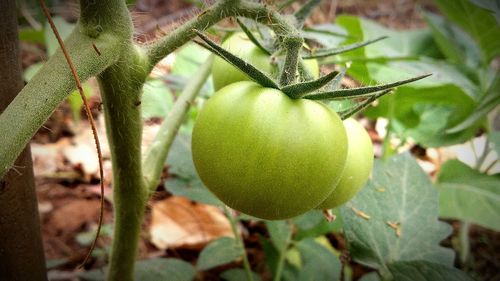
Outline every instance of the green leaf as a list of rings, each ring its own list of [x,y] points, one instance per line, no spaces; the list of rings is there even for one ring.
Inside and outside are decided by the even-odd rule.
[[[358,280],[361,281],[380,281],[380,279],[379,275],[375,272],[371,272],[367,274],[365,274]]]
[[[426,260],[447,265],[453,265],[454,254],[452,250],[441,247],[439,243],[451,233],[451,228],[448,224],[438,221],[438,192],[432,185],[429,178],[410,155],[406,153],[391,157],[384,162],[377,160],[374,166],[373,177],[361,191],[351,201],[341,208],[341,212],[344,223],[344,233],[349,245],[351,256],[360,263],[380,270],[382,274],[388,274],[388,264],[398,261]]]
[[[486,117],[488,113],[495,109],[500,103],[500,73],[497,73],[494,78],[491,84],[472,114],[469,117],[459,124],[452,128],[448,129],[448,133],[454,133],[468,128],[482,119]]]
[[[321,0],[309,0],[304,4],[303,4],[301,8],[294,13],[294,15],[297,20],[298,26],[301,28],[307,18],[314,9],[320,4]]]
[[[492,13],[495,17],[497,21],[498,24],[500,24],[500,1],[496,0],[471,0],[471,3],[477,6],[487,10]]]
[[[212,242],[205,247],[201,252],[198,259],[197,264],[197,268],[200,270],[205,270],[213,268],[233,261],[241,257],[244,250],[237,243],[235,239],[228,237],[222,237]]]
[[[418,143],[427,147],[450,145],[465,141],[474,135],[479,124],[474,123],[460,131],[454,132],[448,132],[447,130],[459,124],[469,117],[480,100],[482,95],[481,89],[461,71],[453,65],[427,59],[419,61],[403,61],[384,64],[368,63],[364,66],[372,79],[380,83],[424,72],[434,73],[430,77],[397,89],[393,95],[379,99],[378,105],[367,109],[364,114],[370,118],[383,117],[395,119],[398,124],[398,134],[403,138],[411,137]],[[364,77],[354,77],[359,80]]]
[[[459,26],[471,36],[478,43],[481,49],[486,66],[495,56],[500,55],[500,26],[497,22],[493,14],[489,11],[470,3],[468,0],[456,0],[452,1],[446,0],[436,0],[436,3],[447,18]]]
[[[240,268],[232,268],[221,273],[220,277],[224,280],[229,281],[238,281],[247,280],[247,274],[245,270]],[[252,271],[252,276],[254,281],[259,281],[261,280],[260,276],[256,273]]]
[[[175,59],[173,63],[171,73],[180,76],[189,77],[195,73],[199,68],[204,61],[208,58],[210,52],[199,46],[193,43],[189,43],[184,46],[177,51],[175,53],[174,57]]]
[[[347,36],[347,32],[343,28],[338,25],[329,23],[324,23],[326,24],[321,24],[310,27],[306,27],[305,29],[301,31],[301,35],[306,39],[313,40],[319,43],[324,46],[336,46],[340,45],[344,41],[345,41]]]
[[[194,179],[198,178],[196,170],[192,159],[191,146],[191,136],[187,134],[180,133],[175,138],[168,155],[166,162],[169,167],[169,172],[185,179]]]
[[[368,45],[364,48],[355,50],[340,56],[345,59],[376,58],[383,58],[387,59],[394,58],[415,58],[420,56],[439,57],[440,52],[429,29],[423,29],[398,31],[387,28],[379,24],[374,21],[354,16],[341,15],[336,19],[337,23],[347,30],[352,39],[347,40],[344,44],[352,44],[362,40],[368,40],[386,35],[388,38],[377,43]]]
[[[77,272],[76,275],[83,281],[104,281],[105,279],[105,274],[103,270],[104,269],[93,269],[95,270],[90,270],[81,272]]]
[[[277,221],[265,221],[266,227],[269,233],[272,242],[275,248],[280,252],[284,251],[288,247],[292,233],[292,229],[291,229],[289,224],[284,220]]]
[[[488,134],[488,139],[493,145],[496,152],[499,157],[500,155],[500,131],[493,131]]]
[[[191,264],[179,259],[169,258],[158,258],[160,259],[145,260],[136,262],[135,269],[135,280],[148,281],[166,280],[173,281],[190,281],[194,279],[196,275],[196,271]]]
[[[64,258],[62,259],[52,259],[46,260],[46,269],[48,270],[57,268],[68,263],[69,261],[69,259]]]
[[[42,30],[37,30],[33,28],[20,28],[19,33],[19,40],[23,42],[33,43],[38,44],[44,44],[45,42],[45,38],[44,31]]]
[[[260,241],[265,254],[265,262],[273,276],[276,274],[276,269],[278,262],[280,253],[273,245],[269,240],[263,239],[262,236]],[[296,267],[295,263],[290,265],[290,259],[296,259],[298,250],[295,248],[291,248],[284,254],[289,256],[286,256],[285,263],[283,267],[281,281],[293,281],[299,273],[300,269]],[[290,252],[294,252],[293,254],[293,258],[290,257]]]
[[[302,266],[301,270],[295,280],[299,281],[314,280],[340,280],[341,266],[340,260],[334,255],[332,251],[317,242],[313,238],[309,238],[303,240],[296,244],[296,246],[300,253]]]
[[[440,217],[458,219],[474,223],[493,230],[500,231],[500,193],[500,176],[491,176],[478,172],[465,164],[457,160],[449,160],[443,164],[437,178],[437,186],[440,193]]]
[[[164,186],[167,191],[176,196],[180,196],[185,197],[191,200],[205,204],[219,206],[224,206],[224,204],[212,193],[207,189],[199,179],[190,179],[172,178],[168,178],[166,181]]]
[[[32,77],[34,77],[37,72],[42,68],[44,63],[40,62],[39,62],[31,65],[24,70],[23,77],[26,83],[30,81]]]
[[[73,120],[77,122],[80,121],[80,111],[84,104],[81,96],[78,90],[74,90],[67,98],[67,101],[70,106],[71,110],[72,110]],[[83,83],[82,86],[84,94],[86,98],[90,98],[93,94],[91,86],[87,83]]]
[[[294,236],[294,239],[298,241],[308,237],[315,237],[329,233],[334,232],[338,232],[342,229],[343,221],[338,208],[336,208],[331,211],[337,218],[332,222],[328,222],[320,210],[312,210],[298,217],[292,219],[294,223],[297,227],[297,232]]]
[[[408,262],[397,262],[389,265],[389,269],[395,281],[437,281],[435,280],[444,281],[475,281],[464,272],[458,269],[440,264],[424,261],[410,261]]]
[[[141,98],[141,102],[142,118],[146,120],[153,118],[164,118],[173,106],[173,97],[171,91],[163,81],[158,79],[154,79],[146,82],[143,88],[143,93]]]
[[[47,21],[44,28],[45,38],[45,43],[47,50],[49,56],[53,55],[59,47],[59,44],[54,34]],[[64,18],[57,16],[51,18],[52,19],[62,39],[65,40],[73,30],[75,26],[75,24],[68,23]]]
[[[477,67],[480,63],[480,51],[479,47],[471,37],[456,26],[437,14],[429,12],[423,12],[424,17],[431,29],[434,38],[439,48],[449,61],[455,63],[464,63],[472,67]]]

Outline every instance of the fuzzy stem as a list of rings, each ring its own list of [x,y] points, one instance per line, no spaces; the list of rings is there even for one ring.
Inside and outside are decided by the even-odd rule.
[[[274,30],[278,37],[289,36],[293,34],[299,34],[293,23],[286,19],[277,12],[270,9],[265,5],[241,0],[220,0],[197,16],[180,26],[169,34],[150,46],[147,50],[150,63],[150,70],[163,58],[179,47],[183,45],[196,36],[194,30],[203,31],[223,19],[230,16],[242,16],[268,25]]]
[[[46,62],[42,68],[29,82],[0,116],[0,132],[9,132],[8,134],[0,133],[0,179],[14,162],[16,158],[31,138],[49,117],[57,106],[66,98],[69,93],[75,89],[75,84],[62,52],[59,50]],[[67,48],[73,60],[79,77],[84,81],[90,77],[99,73],[118,60],[121,44],[118,38],[111,34],[103,33],[97,38],[91,38],[79,32],[81,27],[77,27],[65,42]],[[92,42],[99,47],[101,54],[100,57],[92,47]]]
[[[111,67],[98,77],[104,108],[106,127],[112,159],[113,175],[113,197],[115,221],[109,273],[108,280],[133,280],[133,272],[142,221],[148,196],[148,191],[142,174],[141,155],[142,122],[140,108],[137,104],[144,81],[140,79],[145,77],[141,70],[141,56],[132,48],[123,55],[119,63]]]
[[[281,74],[280,81],[280,86],[286,86],[292,84],[296,81],[296,77],[298,62],[299,53],[304,42],[303,38],[298,34],[295,36],[285,37],[283,41],[283,48],[287,51],[286,54],[284,66]]]
[[[155,190],[160,180],[160,175],[164,164],[171,146],[188,110],[191,104],[200,91],[208,77],[209,76],[213,59],[212,54],[200,68],[189,83],[188,83],[175,103],[172,109],[167,116],[155,138],[151,145],[148,148],[143,159],[143,173],[148,185],[148,189],[151,193]]]
[[[231,15],[235,15],[234,11],[230,13],[230,6],[237,6],[238,1],[222,0],[205,10],[199,15],[183,24],[161,39],[150,46],[147,50],[151,70],[161,59],[169,54],[179,47],[183,45],[196,36],[195,30],[203,31],[219,21]]]

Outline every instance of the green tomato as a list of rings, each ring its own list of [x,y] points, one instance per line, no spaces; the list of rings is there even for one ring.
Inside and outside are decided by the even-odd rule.
[[[273,77],[277,76],[277,65],[271,62],[271,58],[262,50],[251,42],[245,33],[239,32],[230,36],[221,46],[224,48],[245,61],[251,64],[261,71]],[[219,57],[215,57],[212,67],[212,75],[214,87],[216,91],[232,83],[240,81],[251,81],[251,79],[243,72]],[[305,65],[310,73],[317,79],[319,76],[319,68],[317,60],[305,60]]]
[[[368,134],[362,125],[354,119],[348,119],[344,121],[344,125],[348,139],[348,147],[347,158],[342,176],[338,184],[334,190],[323,203],[321,203],[316,209],[330,209],[336,207],[345,203],[355,196],[364,185],[369,177],[373,167],[373,161],[374,155],[372,142]]]
[[[197,171],[204,184],[223,202],[234,209],[255,217],[266,219],[285,219],[299,215],[317,206],[330,194],[337,183],[344,168],[347,151],[347,138],[343,124],[338,115],[322,103],[304,99],[291,99],[281,91],[263,87],[254,82],[243,81],[228,85],[214,94],[207,102],[199,113],[193,129],[192,142],[193,160]]]

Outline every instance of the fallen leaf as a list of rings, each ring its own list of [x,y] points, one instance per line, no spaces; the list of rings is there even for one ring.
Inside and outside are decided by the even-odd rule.
[[[219,208],[199,203],[193,202],[183,197],[173,196],[153,204],[152,209],[152,221],[150,230],[151,242],[160,249],[175,248],[181,248],[200,249],[210,242],[220,237],[225,236],[234,237],[229,221],[223,214]]]
[[[85,223],[93,221],[97,221],[97,217],[99,210],[100,205],[98,201],[93,201],[80,199],[71,202],[53,211],[50,220],[50,224],[54,227],[56,231],[67,233],[71,233],[79,230]]]

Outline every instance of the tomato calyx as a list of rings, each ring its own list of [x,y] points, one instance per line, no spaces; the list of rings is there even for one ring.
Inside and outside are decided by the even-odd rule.
[[[338,74],[339,72],[333,71],[317,79],[286,85],[280,85],[271,77],[267,74],[261,71],[250,63],[243,60],[230,52],[226,50],[197,30],[193,30],[203,41],[195,40],[195,42],[213,53],[243,72],[254,81],[263,86],[269,88],[278,89],[293,99],[297,99],[302,98],[314,100],[339,100],[359,98],[363,98],[366,100],[352,109],[346,114],[346,118],[363,109],[376,99],[390,92],[389,90],[394,89],[395,87],[410,83],[430,76],[432,74],[427,74],[407,79],[385,84],[370,86],[346,89],[320,90],[327,86]]]

